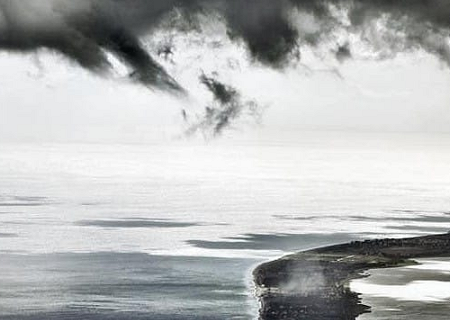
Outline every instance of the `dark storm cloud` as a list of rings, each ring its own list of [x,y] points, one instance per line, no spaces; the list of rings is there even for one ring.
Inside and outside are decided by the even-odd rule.
[[[351,58],[352,56],[351,50],[349,45],[347,42],[346,44],[338,46],[338,47],[335,53],[336,58],[339,62],[343,62],[346,60]]]
[[[9,50],[28,51],[43,47],[59,51],[85,67],[98,72],[106,71],[110,67],[105,51],[115,54],[133,69],[135,79],[147,85],[176,90],[181,89],[175,81],[150,55],[143,47],[139,37],[145,34],[149,34],[161,25],[168,26],[169,17],[175,10],[180,13],[178,18],[192,21],[196,13],[207,14],[219,14],[227,23],[229,38],[244,42],[253,58],[267,65],[281,66],[290,55],[298,49],[299,43],[303,40],[309,43],[318,43],[325,34],[342,24],[334,13],[338,9],[345,11],[351,24],[347,26],[349,31],[368,28],[370,22],[382,18],[386,19],[386,27],[393,32],[401,32],[403,37],[401,45],[390,42],[393,50],[404,50],[415,47],[422,47],[448,61],[449,57],[448,40],[450,21],[450,2],[445,0],[245,0],[74,0],[0,0],[0,48]],[[314,16],[319,25],[319,30],[312,34],[299,31],[293,22],[295,18],[294,9]]]
[[[161,15],[173,8],[175,1],[149,1],[79,0],[75,1],[65,0],[24,0],[18,1],[0,0],[0,48],[12,51],[29,51],[41,48],[46,48],[58,51],[84,67],[98,73],[106,73],[111,67],[105,52],[109,52],[115,55],[132,69],[131,75],[133,79],[145,85],[173,91],[181,92],[182,88],[175,81],[150,55],[144,48],[139,37],[141,33],[150,31],[159,20]]]
[[[198,16],[210,16],[209,21],[218,19],[226,24],[228,38],[244,45],[253,61],[275,68],[285,67],[300,57],[301,45],[317,46],[334,39],[337,31],[352,34],[373,48],[379,58],[389,58],[400,52],[422,49],[438,57],[450,65],[450,1],[446,0],[75,0],[0,0],[0,50],[24,52],[45,48],[56,51],[94,72],[107,75],[112,68],[107,54],[114,55],[130,68],[131,79],[149,87],[180,93],[185,92],[179,83],[163,67],[143,44],[143,36],[151,36],[153,32],[161,28],[175,30],[182,35],[190,30],[189,26],[198,26]],[[218,132],[239,114],[238,104],[223,103],[217,95],[215,100],[225,108],[218,114],[213,108],[207,110],[205,122],[210,122]],[[342,61],[353,56],[349,46],[340,44],[334,52],[338,60]],[[209,80],[201,80],[215,96],[220,86]],[[171,50],[155,50],[157,56],[173,56],[175,51]],[[228,94],[235,96],[234,89],[227,88]],[[308,16],[313,23],[308,22]]]
[[[256,59],[267,65],[280,66],[285,60],[297,47],[298,32],[292,25],[288,19],[287,2],[283,0],[279,1],[267,0],[249,0],[245,1],[235,0],[229,0],[227,3],[225,14],[229,29],[229,35],[233,38],[242,38],[245,42],[252,56]]]

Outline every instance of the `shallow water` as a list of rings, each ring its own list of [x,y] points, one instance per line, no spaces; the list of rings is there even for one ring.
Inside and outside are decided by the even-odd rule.
[[[0,308],[2,318],[63,319],[148,319],[150,314],[152,319],[197,319],[203,317],[210,319],[247,319],[252,318],[244,306],[248,295],[247,283],[242,278],[243,270],[249,270],[254,261],[246,259],[233,259],[172,256],[156,256],[140,253],[97,252],[91,253],[38,254],[34,255],[2,254],[0,268],[2,288],[0,292]]]
[[[370,277],[353,281],[351,285],[352,290],[363,294],[363,303],[372,306],[372,313],[363,315],[359,318],[362,320],[381,319],[431,319],[447,319],[450,311],[450,259],[446,258],[437,258],[433,259],[416,259],[421,264],[414,266],[370,271]]]
[[[0,319],[63,318],[123,319],[153,316],[152,319],[214,319],[254,319],[258,305],[252,295],[251,269],[255,264],[297,250],[367,237],[401,236],[450,231],[450,136],[440,135],[313,134],[305,133],[293,141],[254,143],[219,142],[202,145],[179,142],[167,145],[0,144]]]

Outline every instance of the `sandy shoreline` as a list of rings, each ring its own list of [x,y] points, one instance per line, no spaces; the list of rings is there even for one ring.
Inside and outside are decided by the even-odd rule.
[[[409,266],[418,263],[410,259],[416,258],[445,257],[450,257],[450,234],[441,234],[421,237],[398,239],[380,239],[354,242],[311,250],[286,256],[274,261],[262,264],[255,269],[253,273],[261,305],[260,312],[260,319],[268,320],[275,319],[307,319],[311,320],[334,319],[350,320],[370,311],[370,307],[362,303],[360,295],[350,289],[349,284],[351,280],[366,277],[366,271],[373,269]]]

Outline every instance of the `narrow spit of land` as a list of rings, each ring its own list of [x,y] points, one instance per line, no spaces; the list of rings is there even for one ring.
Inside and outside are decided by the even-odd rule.
[[[370,312],[370,307],[362,304],[359,294],[348,289],[350,280],[367,276],[366,271],[370,269],[398,267],[417,263],[412,258],[450,257],[450,233],[444,234],[402,239],[382,239],[359,241],[310,250],[283,257],[277,260],[260,265],[253,272],[254,279],[257,286],[257,293],[261,303],[260,314],[260,320],[298,319],[319,320],[353,320],[363,313]]]

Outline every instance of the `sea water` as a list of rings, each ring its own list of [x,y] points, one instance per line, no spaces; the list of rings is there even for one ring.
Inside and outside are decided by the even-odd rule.
[[[330,133],[299,133],[289,140],[280,139],[245,141],[174,142],[154,144],[0,143],[0,319],[255,319],[259,305],[253,295],[251,272],[256,264],[299,250],[363,238],[411,236],[447,232],[450,228],[450,136],[443,134],[408,134]]]

